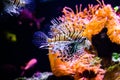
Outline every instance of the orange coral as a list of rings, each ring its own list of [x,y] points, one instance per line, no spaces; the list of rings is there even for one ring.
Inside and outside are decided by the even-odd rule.
[[[92,37],[92,36],[98,34],[102,29],[106,27],[108,30],[107,34],[112,42],[114,42],[118,44],[120,44],[120,35],[119,37],[120,33],[119,35],[120,31],[120,15],[119,17],[109,3],[108,5],[105,5],[103,1],[102,0],[102,4],[101,2],[97,0],[99,3],[99,4],[94,6],[92,5],[88,5],[88,10],[86,7],[82,12],[81,9],[81,4],[80,7],[80,12],[77,8],[79,7],[76,7],[76,13],[74,13],[74,12],[71,8],[67,7],[66,6],[63,10],[64,15],[62,17],[58,18],[64,22],[65,21],[69,21],[70,25],[71,23],[73,28],[78,28],[80,32],[84,27],[84,29],[83,36],[87,37],[90,41]]]
[[[57,20],[60,20],[62,22],[61,25],[58,25],[68,37],[64,36],[67,38],[69,37],[73,39],[74,41],[78,36],[79,38],[82,36],[86,37],[91,41],[92,36],[97,34],[100,33],[103,28],[107,28],[107,34],[112,42],[119,44],[120,44],[120,16],[117,15],[111,6],[112,5],[105,5],[103,1],[101,2],[97,0],[99,3],[99,4],[94,6],[92,5],[88,5],[88,8],[85,8],[82,12],[81,9],[81,4],[80,6],[80,10],[78,10],[78,6],[76,6],[76,13],[70,8],[69,7],[65,7],[63,10],[64,15]],[[90,80],[88,79],[97,80],[103,80],[105,70],[104,70],[99,67],[101,66],[100,64],[101,60],[100,59],[96,59],[96,56],[90,53],[85,50],[84,49],[82,53],[74,53],[74,55],[70,58],[69,59],[67,55],[63,56],[61,52],[59,51],[57,51],[49,50],[49,56],[52,72],[57,76],[63,76],[68,75],[73,76],[75,80]],[[61,31],[57,30],[55,26],[54,30],[55,28],[54,32],[59,32],[62,36]],[[79,31],[81,33],[78,35]],[[54,25],[57,26],[57,24]],[[93,76],[90,75],[93,74]],[[85,75],[87,74],[88,76]]]
[[[76,54],[78,55],[74,55],[75,58],[71,60],[61,60],[64,59],[58,56],[60,56],[60,52],[52,53],[54,52],[50,50],[49,57],[52,71],[54,74],[54,75],[59,77],[60,76],[64,76],[66,75],[73,76],[75,80],[83,80],[84,77],[84,80],[88,80],[89,78],[95,80],[102,80],[104,76],[105,70],[101,69],[100,66],[101,66],[100,64],[101,60],[97,57],[94,57],[96,56],[85,51],[80,55]]]
[[[59,53],[55,53],[54,55],[52,51],[50,51],[49,56],[50,63],[53,74],[55,74],[55,76],[63,76],[70,75],[75,73],[74,70],[72,70],[70,66],[69,67],[67,62],[63,62],[60,58],[57,57],[61,54]]]

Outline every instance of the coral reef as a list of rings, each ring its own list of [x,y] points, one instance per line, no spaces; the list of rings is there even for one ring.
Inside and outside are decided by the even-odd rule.
[[[51,51],[49,54],[49,57],[51,65],[51,68],[54,75],[59,77],[60,76],[64,76],[68,75],[74,77],[74,80],[84,80],[82,79],[86,80],[88,79],[99,80],[103,80],[104,75],[105,73],[105,69],[104,71],[101,67],[100,69],[101,66],[100,61],[101,63],[101,59],[98,57],[84,50],[83,53],[74,55],[74,58],[73,59],[68,61],[69,60],[63,60],[63,56],[62,58],[59,57],[60,53],[55,53],[54,55]]]
[[[35,43],[40,43],[39,48],[45,48],[49,49],[49,55],[48,53],[51,69],[54,76],[61,78],[59,77],[68,76],[74,78],[74,80],[118,80],[120,79],[119,75],[119,73],[120,75],[118,66],[111,70],[115,72],[112,78],[108,78],[110,77],[107,75],[112,75],[112,72],[108,70],[110,69],[101,68],[103,67],[101,64],[102,59],[101,58],[97,56],[97,52],[92,44],[92,37],[95,35],[99,34],[103,29],[107,29],[105,35],[106,33],[108,37],[112,43],[120,44],[120,16],[116,14],[115,10],[114,10],[110,4],[105,5],[103,0],[101,2],[98,0],[97,0],[99,4],[92,6],[94,5],[88,5],[88,8],[85,8],[82,12],[81,8],[81,4],[80,7],[76,6],[76,12],[74,12],[71,8],[67,7],[64,7],[63,10],[63,15],[60,17],[56,19],[51,20],[52,25],[50,26],[52,33],[52,38],[50,38],[47,36],[42,32],[41,32],[38,34],[40,38],[39,38],[35,36],[36,39],[39,39],[39,41]],[[107,52],[108,54],[110,53],[108,52]],[[110,54],[109,58],[111,56]],[[117,69],[117,73],[116,71]],[[117,74],[117,78],[116,76]]]
[[[118,14],[117,15],[115,11],[110,4],[106,4],[108,5],[104,4],[103,0],[101,3],[99,0],[96,0],[100,3],[97,5],[88,5],[88,8],[85,8],[82,12],[81,9],[81,5],[80,7],[80,11],[77,9],[79,9],[77,5],[76,8],[76,13],[74,13],[74,12],[71,8],[67,7],[66,6],[63,10],[64,15],[62,17],[58,18],[63,21],[64,23],[64,21],[68,21],[70,24],[69,26],[76,28],[80,31],[84,28],[83,35],[84,36],[88,38],[90,41],[92,37],[92,36],[98,34],[103,28],[107,28],[108,29],[107,34],[112,42],[119,44],[120,44],[120,39],[119,35],[120,31],[119,24],[120,26],[120,16]]]
[[[88,8],[85,8],[82,12],[80,4],[80,11],[77,5],[76,8],[76,14],[71,8],[67,7],[64,7],[63,10],[63,15],[57,19],[59,21],[51,21],[53,22],[52,29],[53,27],[53,32],[55,35],[57,34],[63,35],[67,35],[63,37],[69,38],[68,37],[72,40],[75,40],[76,42],[76,38],[85,37],[92,42],[92,37],[97,34],[98,34],[105,28],[107,28],[107,32],[106,33],[109,38],[112,42],[113,43],[120,44],[120,35],[119,37],[120,29],[120,16],[118,16],[110,4],[104,4],[104,1],[100,2],[101,1],[97,0],[99,4],[94,6],[92,5],[88,5]],[[90,80],[88,79],[97,80],[103,80],[105,72],[106,72],[105,70],[101,68],[101,60],[95,54],[91,54],[91,51],[88,48],[87,53],[85,48],[78,50],[81,52],[71,53],[73,54],[72,56],[68,56],[69,54],[65,53],[68,55],[62,55],[62,57],[61,58],[61,54],[64,54],[64,49],[60,50],[54,50],[56,51],[50,50],[49,51],[49,57],[52,71],[55,76],[63,76],[68,75],[73,76],[75,80]],[[56,45],[52,47],[56,47],[58,45]],[[70,40],[68,39],[67,39],[68,41]],[[69,45],[68,47],[70,47]],[[89,50],[90,52],[88,52]]]

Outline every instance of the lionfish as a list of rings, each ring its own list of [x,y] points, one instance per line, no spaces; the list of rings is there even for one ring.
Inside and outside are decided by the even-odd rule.
[[[18,15],[19,14],[21,10],[23,10],[26,6],[27,5],[32,3],[32,0],[5,0],[3,1],[4,7],[4,12],[9,13],[7,14],[14,15],[12,14]]]
[[[100,4],[101,5],[94,5],[96,6],[90,5],[89,6],[88,10],[86,7],[82,12],[81,9],[81,5],[80,8],[80,12],[77,5],[76,8],[76,14],[71,8],[67,7],[64,7],[63,10],[64,15],[61,15],[63,16],[56,19],[51,20],[52,25],[50,26],[52,33],[53,38],[50,38],[44,33],[40,31],[36,32],[35,33],[33,36],[33,42],[37,47],[41,48],[45,48],[49,49],[49,59],[51,67],[51,69],[54,75],[59,77],[68,75],[74,77],[74,80],[91,80],[89,79],[96,80],[103,80],[105,70],[101,69],[101,59],[94,54],[90,54],[93,52],[90,50],[92,46],[91,41],[92,36],[99,33],[104,27],[107,19],[110,16],[111,19],[111,13],[109,13],[110,15],[106,12],[107,13],[102,12],[105,10],[111,11],[111,7],[108,5],[102,6],[102,4],[97,0]],[[104,18],[105,15],[109,15],[108,16]],[[99,19],[103,18],[102,20]],[[109,28],[111,28],[110,26]]]
[[[91,47],[91,43],[86,37],[82,37],[82,33],[84,29],[80,31],[78,29],[71,27],[71,24],[70,23],[66,21],[67,22],[63,22],[57,18],[58,19],[55,19],[51,20],[51,23],[54,24],[50,26],[51,32],[52,30],[52,36],[54,37],[50,38],[43,32],[39,31],[35,32],[33,36],[33,40],[32,40],[34,45],[40,48],[49,49],[50,49],[55,53],[57,51],[58,51],[62,54],[60,55],[68,56],[72,56],[76,53],[82,53],[84,47],[84,49],[90,49]]]

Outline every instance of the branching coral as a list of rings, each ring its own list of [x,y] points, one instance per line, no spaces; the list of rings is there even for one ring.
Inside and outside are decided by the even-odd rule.
[[[52,28],[53,32],[55,35],[53,38],[60,40],[67,40],[71,42],[71,41],[78,42],[77,44],[79,44],[79,39],[80,41],[82,36],[83,37],[85,37],[92,41],[92,36],[100,33],[102,29],[107,28],[107,34],[111,41],[114,43],[120,44],[120,16],[118,16],[110,4],[105,5],[103,1],[101,2],[98,0],[97,0],[99,4],[94,6],[92,5],[88,5],[88,8],[85,8],[82,12],[81,8],[81,4],[79,10],[77,5],[76,8],[76,12],[74,12],[71,8],[67,7],[64,7],[63,10],[64,15],[58,18],[58,21],[52,21],[53,23]],[[72,55],[69,56],[67,50],[69,49],[67,49],[65,53],[63,53],[65,50],[65,46],[64,48],[56,50],[49,50],[49,57],[52,71],[54,75],[59,76],[64,76],[66,75],[73,76],[75,80],[103,80],[104,74],[105,74],[105,70],[102,69],[100,64],[101,60],[93,54],[90,53],[92,52],[88,52],[84,49],[86,48],[80,49],[79,48],[78,52],[72,53],[70,53],[74,55],[70,56]],[[56,36],[59,34],[60,35],[64,35],[64,39],[60,37]],[[76,43],[75,45],[71,46],[67,46],[68,48],[71,47],[75,48]],[[55,47],[59,45],[60,44],[53,46],[51,47],[53,47],[56,49]],[[80,44],[83,42],[81,40]],[[65,54],[66,55],[61,55],[61,54]],[[78,45],[77,46],[78,48]]]
[[[84,80],[82,79],[86,80],[90,79],[97,80],[102,80],[104,76],[105,70],[104,70],[100,68],[101,66],[100,64],[101,60],[100,58],[95,56],[95,55],[89,53],[84,50],[83,53],[79,54],[75,54],[72,59],[73,60],[61,60],[65,57],[59,57],[60,55],[59,51],[58,53],[57,51],[54,55],[51,50],[51,53],[50,51],[49,57],[51,65],[51,67],[53,74],[59,77],[60,76],[67,76],[65,75],[73,76],[75,80]]]
[[[64,15],[61,18],[60,16],[60,20],[65,21],[69,21],[72,25],[75,28],[79,28],[77,29],[81,30],[81,28],[85,28],[83,34],[83,36],[85,36],[89,38],[91,41],[92,36],[98,34],[102,29],[106,27],[108,30],[107,34],[112,42],[119,44],[120,44],[120,16],[118,16],[110,4],[105,5],[103,1],[102,2],[98,1],[99,3],[99,4],[94,6],[92,5],[88,5],[88,10],[86,7],[82,12],[81,9],[81,5],[80,8],[80,12],[77,8],[76,6],[76,13],[74,13],[74,12],[71,8],[67,7],[66,6],[63,10]]]

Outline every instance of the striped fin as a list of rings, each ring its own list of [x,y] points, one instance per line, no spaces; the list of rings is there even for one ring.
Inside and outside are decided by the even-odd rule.
[[[73,34],[69,36],[74,40],[82,37],[82,33],[81,35],[82,31],[81,32],[79,31],[73,30],[75,31],[70,33]]]
[[[37,47],[41,47],[42,46],[43,47],[48,45],[48,40],[47,42],[48,38],[47,35],[44,33],[40,31],[36,31],[33,35],[32,43]]]
[[[70,33],[70,31],[68,27],[67,28],[68,24],[66,23],[64,23],[62,22],[57,19],[56,20],[54,19],[51,21],[53,25],[51,26],[51,30],[52,28],[54,35],[55,33],[55,38],[57,34],[61,34],[61,36],[63,36],[71,40],[72,39],[68,36]]]
[[[61,41],[68,41],[68,39],[65,35],[60,34],[56,35],[56,36],[52,38],[48,38],[48,42],[52,42]]]
[[[72,24],[71,25],[69,21],[63,22],[57,19],[53,19],[52,21],[51,19],[51,23],[54,25],[51,25],[51,30],[52,28],[53,32],[55,35],[50,41],[49,39],[50,42],[55,41],[64,41],[69,40],[67,41],[72,41],[78,38],[82,37],[82,32],[84,31],[80,30],[80,31],[76,28],[74,28]]]

